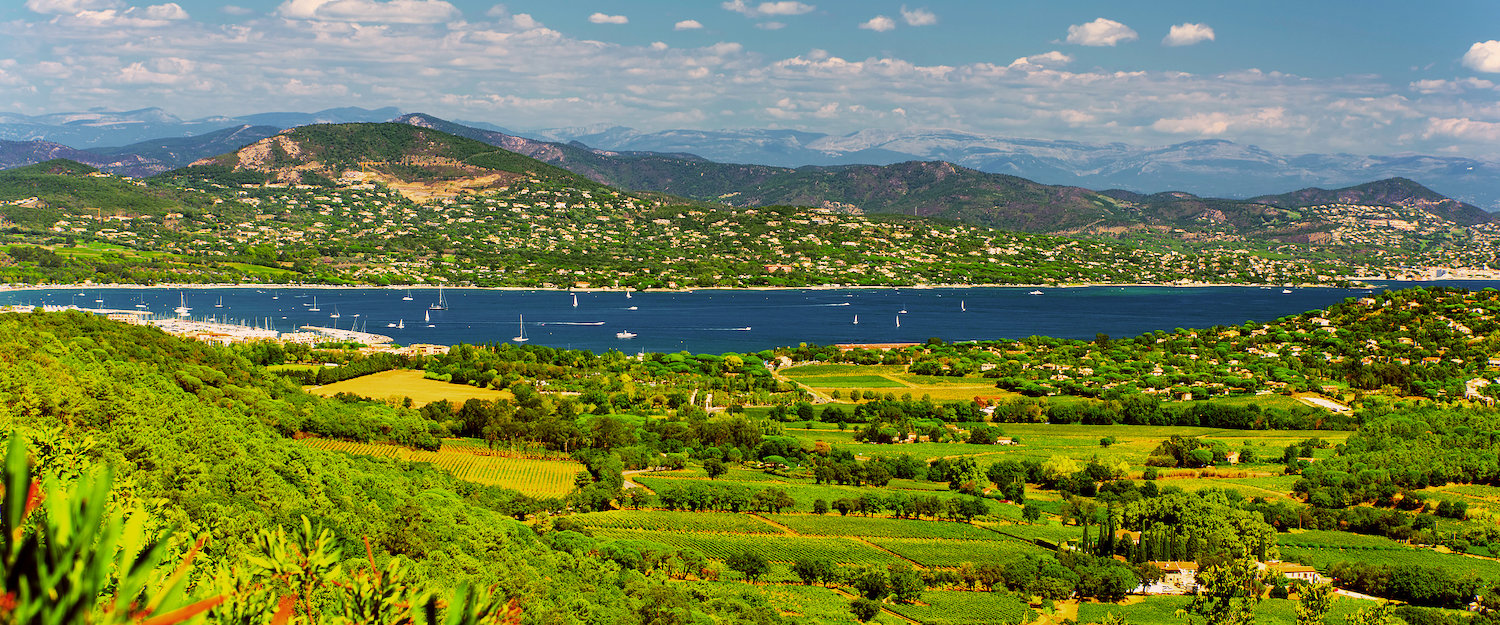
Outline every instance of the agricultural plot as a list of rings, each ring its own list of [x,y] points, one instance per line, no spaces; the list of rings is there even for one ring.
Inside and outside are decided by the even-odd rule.
[[[1158,481],[1161,486],[1176,486],[1188,491],[1196,491],[1209,488],[1219,488],[1236,490],[1248,496],[1258,496],[1270,499],[1275,498],[1292,500],[1291,490],[1298,476],[1290,475],[1275,475],[1271,476],[1239,477],[1217,477],[1167,478]]]
[[[767,515],[767,518],[802,535],[819,536],[891,537],[964,540],[998,540],[1003,538],[988,530],[964,523],[926,520],[831,515]]]
[[[408,370],[391,370],[358,377],[331,384],[305,388],[309,392],[327,397],[343,392],[377,399],[400,398],[410,398],[417,407],[438,401],[447,400],[459,405],[470,399],[496,400],[501,399],[513,399],[513,395],[507,390],[484,389],[423,378],[422,371]]]
[[[1035,612],[1014,595],[1006,593],[991,593],[952,591],[925,591],[922,596],[922,602],[929,605],[918,605],[890,604],[885,607],[908,618],[930,625],[981,625],[1018,624],[1030,622],[1036,618]]]
[[[1054,544],[1061,544],[1067,541],[1082,539],[1082,528],[1077,526],[1067,526],[1055,523],[1047,523],[1045,524],[1018,524],[993,526],[994,531],[1023,540],[1030,541],[1042,540]]]
[[[569,518],[579,524],[592,529],[608,530],[612,529],[639,530],[658,532],[719,532],[745,534],[782,535],[786,532],[752,515],[732,513],[618,510],[574,515]]]
[[[763,586],[761,590],[771,604],[796,623],[812,623],[828,625],[858,625],[848,607],[851,599],[842,593],[819,586],[787,585]],[[873,623],[894,623],[898,620],[888,616],[884,616]]]
[[[539,497],[558,497],[566,495],[574,489],[574,477],[585,468],[577,462],[557,460],[540,460],[484,455],[462,450],[444,449],[436,452],[410,449],[393,445],[364,443],[327,439],[307,439],[303,443],[315,448],[347,453],[428,463],[462,480],[513,489],[528,495]]]
[[[869,542],[900,556],[926,567],[956,567],[966,563],[1006,562],[1021,558],[1027,555],[1048,556],[1052,551],[1020,541],[1001,537],[1001,540],[971,541],[895,538],[869,538]]]
[[[1471,571],[1482,577],[1500,580],[1500,561],[1440,552],[1428,549],[1412,548],[1340,548],[1336,546],[1317,547],[1289,546],[1284,545],[1279,548],[1283,560],[1299,562],[1323,570],[1335,563],[1343,561],[1385,565],[1415,564],[1424,566],[1439,567],[1457,571]]]
[[[899,558],[852,539],[787,536],[768,537],[763,535],[748,535],[721,533],[677,532],[660,532],[620,529],[601,529],[594,532],[598,538],[644,540],[661,543],[680,549],[693,549],[708,557],[721,560],[733,555],[745,552],[755,552],[772,562],[793,562],[800,558],[824,558],[840,564],[888,564],[902,562]]]
[[[796,501],[794,512],[811,512],[814,500],[821,499],[830,503],[841,498],[855,498],[866,494],[875,493],[885,496],[896,492],[886,489],[833,485],[818,485],[809,480],[800,481],[757,481],[737,484],[752,491],[764,488],[776,488],[784,491]],[[710,481],[700,478],[664,477],[660,474],[652,475],[641,474],[632,476],[633,480],[655,491],[675,487],[685,487]],[[964,496],[952,491],[932,491],[912,494],[930,495],[945,499]],[[714,484],[736,484],[723,478],[710,482]],[[992,503],[991,508],[1005,507]]]
[[[882,376],[868,375],[859,375],[857,376],[815,376],[791,378],[796,381],[818,389],[866,389],[908,388],[903,383]]]
[[[1101,622],[1108,613],[1115,613],[1132,625],[1180,625],[1184,620],[1176,614],[1176,610],[1186,607],[1189,597],[1149,597],[1144,601],[1127,605],[1084,603],[1079,605],[1078,622]],[[1296,601],[1285,599],[1264,599],[1255,607],[1255,623],[1262,625],[1293,625],[1297,622],[1295,611]],[[1345,617],[1373,603],[1366,601],[1336,596],[1330,614],[1323,620],[1327,623],[1342,623]]]

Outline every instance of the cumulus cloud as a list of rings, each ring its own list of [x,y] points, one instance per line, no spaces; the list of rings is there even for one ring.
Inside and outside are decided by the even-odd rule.
[[[676,30],[687,30],[702,29],[703,25],[696,20],[683,20],[675,23],[674,28]]]
[[[1486,90],[1495,88],[1495,82],[1483,79],[1470,77],[1451,81],[1440,79],[1425,79],[1412,82],[1409,86],[1412,90],[1425,94],[1461,94],[1471,89],[1480,90]]]
[[[219,8],[220,11],[226,14],[234,16],[245,16],[253,13],[253,10],[248,8],[235,5],[224,5]]]
[[[277,15],[291,19],[378,23],[426,24],[447,22],[462,16],[457,8],[444,0],[389,0],[384,2],[377,0],[286,0],[277,8]]]
[[[120,0],[28,0],[25,4],[26,8],[34,12],[46,14],[76,14],[82,11],[116,9],[123,7],[124,3]]]
[[[770,30],[772,31],[781,29],[786,27],[785,22],[773,21],[768,21],[766,22],[760,22],[753,25],[757,28],[763,30]]]
[[[896,22],[892,18],[882,15],[877,15],[869,20],[859,24],[859,28],[880,32],[886,32],[892,30],[896,27]]]
[[[595,12],[588,17],[589,22],[596,24],[628,24],[628,17],[624,15],[610,15],[599,12]]]
[[[1059,51],[1050,51],[1046,53],[1018,58],[1007,67],[1015,69],[1036,69],[1055,68],[1065,66],[1073,61],[1072,57]]]
[[[1469,119],[1470,118],[1430,118],[1423,134],[1423,138],[1444,137],[1449,137],[1469,140],[1500,141],[1500,123]]]
[[[1222,135],[1231,130],[1238,130],[1284,128],[1290,124],[1283,107],[1268,107],[1235,114],[1221,112],[1207,113],[1200,113],[1184,117],[1159,119],[1151,125],[1157,131],[1174,134],[1193,134],[1203,136],[1213,136]]]
[[[932,12],[924,8],[908,10],[904,4],[899,11],[904,21],[911,26],[929,26],[937,23],[937,16]]]
[[[1476,71],[1491,73],[1500,73],[1500,40],[1491,40],[1487,41],[1474,43],[1463,58],[1463,65]]]
[[[1197,23],[1184,23],[1171,26],[1169,33],[1162,41],[1163,45],[1172,46],[1184,46],[1191,45],[1205,41],[1215,41],[1215,34],[1212,28],[1205,24]]]
[[[1122,42],[1136,41],[1139,35],[1132,29],[1120,22],[1101,17],[1091,22],[1083,24],[1069,26],[1066,42],[1074,44],[1089,46],[1114,46]]]
[[[720,4],[724,9],[753,18],[781,16],[792,16],[805,14],[814,10],[815,6],[792,0],[771,1],[761,2],[752,6],[744,0],[729,0]]]

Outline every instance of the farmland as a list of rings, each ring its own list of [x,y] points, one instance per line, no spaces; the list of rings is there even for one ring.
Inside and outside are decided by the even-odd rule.
[[[485,389],[464,385],[453,384],[424,378],[422,371],[408,370],[391,370],[358,377],[331,384],[307,388],[309,392],[328,397],[343,393],[378,399],[397,398],[410,398],[415,406],[421,406],[434,402],[446,400],[459,404],[471,399],[495,400],[513,398],[508,391]]]
[[[574,489],[574,477],[583,467],[572,461],[517,458],[475,453],[479,450],[449,449],[434,451],[415,450],[393,445],[362,443],[329,439],[306,439],[304,444],[321,449],[414,462],[428,463],[462,480],[513,489],[534,497],[561,497]]]

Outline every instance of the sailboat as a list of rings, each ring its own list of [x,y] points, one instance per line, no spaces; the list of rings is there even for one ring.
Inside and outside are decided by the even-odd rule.
[[[216,308],[223,308],[223,305],[222,296],[221,296],[218,301],[215,305]]]
[[[626,294],[627,299],[631,299],[632,297],[632,295],[628,290]]]
[[[966,308],[965,303],[962,299],[960,308],[961,312],[966,312]]]
[[[408,289],[408,293],[401,299],[404,301],[412,301],[413,299],[410,289]]]
[[[429,306],[429,310],[446,310],[448,306],[442,290],[442,284],[439,284],[438,289],[438,301]]]
[[[430,320],[430,311],[424,311],[424,322],[426,323],[426,327],[435,327]]]
[[[859,323],[858,316],[856,313],[854,316],[853,325],[858,325]]]
[[[512,339],[516,342],[525,342],[529,340],[524,333],[524,315],[520,315],[518,323],[520,334]]]
[[[316,302],[316,298],[317,297],[313,296],[312,307],[308,310],[315,312],[321,311]]]
[[[572,307],[576,308],[578,306],[578,302],[576,294],[572,294]]]
[[[400,319],[399,318],[396,327],[398,329],[404,329],[404,320]]]
[[[188,316],[191,308],[185,306],[185,295],[180,292],[180,306],[174,309],[174,311],[178,316],[183,317]]]
[[[898,314],[895,319],[895,324],[898,329],[900,326],[900,317]]]
[[[341,314],[338,312],[337,305],[334,312],[330,314],[330,318],[336,318],[334,319],[340,318]]]
[[[275,300],[279,300],[279,293],[273,291],[273,295],[272,299]]]

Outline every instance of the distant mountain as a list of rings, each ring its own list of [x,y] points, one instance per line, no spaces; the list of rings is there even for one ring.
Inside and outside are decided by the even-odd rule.
[[[1478,207],[1446,197],[1409,179],[1397,177],[1334,190],[1310,188],[1283,194],[1257,197],[1250,201],[1286,208],[1335,203],[1343,204],[1397,206],[1419,209],[1462,225],[1470,225],[1492,221],[1494,216]]]
[[[124,175],[147,175],[168,169],[161,162],[135,154],[112,155],[71,148],[57,143],[42,141],[12,141],[0,140],[0,171],[56,159],[67,159],[103,170]]]
[[[1016,175],[1046,183],[1101,188],[1118,188],[1147,193],[1171,188],[1206,196],[1245,198],[1289,188],[1346,186],[1376,179],[1403,177],[1422,181],[1448,195],[1492,211],[1500,210],[1500,163],[1458,157],[1327,154],[1280,155],[1254,146],[1219,140],[1192,141],[1167,146],[1145,147],[1123,144],[1011,138],[947,130],[863,131],[841,136],[785,130],[675,130],[644,132],[622,127],[581,127],[538,130],[528,136],[562,142],[579,141],[603,150],[685,152],[720,162],[751,163],[789,167],[862,163],[881,165],[913,160],[944,160],[985,172]]]
[[[240,126],[271,126],[282,129],[309,124],[363,122],[384,122],[401,113],[398,108],[390,107],[370,110],[356,107],[344,107],[309,113],[263,113],[238,117],[220,116],[183,120],[157,108],[151,108],[122,112],[81,112],[30,116],[12,113],[0,113],[0,139],[16,141],[48,141],[82,149],[109,146],[120,146],[174,137],[189,137]]]
[[[261,182],[326,185],[341,177],[380,182],[415,197],[423,198],[504,185],[519,178],[539,179],[588,188],[597,187],[594,182],[561,168],[464,137],[401,123],[349,123],[299,126],[253,143],[232,152],[196,161],[189,166],[162,175],[180,178],[209,178],[232,183]]]

